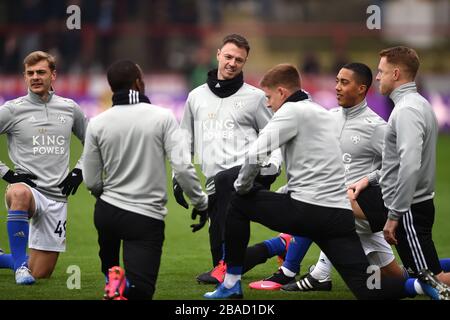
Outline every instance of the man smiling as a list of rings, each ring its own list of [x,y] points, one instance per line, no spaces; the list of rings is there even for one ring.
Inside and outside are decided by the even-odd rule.
[[[223,262],[223,251],[226,205],[231,197],[232,181],[224,192],[219,193],[215,186],[215,177],[221,172],[242,165],[248,148],[252,142],[256,140],[259,133],[272,116],[271,111],[266,107],[265,98],[263,91],[244,82],[243,67],[247,61],[250,48],[248,41],[240,35],[232,34],[225,37],[222,42],[222,46],[217,51],[218,68],[207,72],[207,82],[190,92],[187,100],[181,125],[190,141],[191,150],[192,154],[196,153],[203,173],[206,177],[206,190],[209,197],[208,214],[211,222],[209,227],[210,245],[214,269],[198,276],[197,280],[202,283],[209,283],[216,284],[222,281],[225,273],[225,266]],[[261,171],[261,175],[272,176],[265,181],[270,181],[276,177],[281,161],[281,152],[267,161],[273,165]],[[183,192],[174,179],[174,193],[178,203],[187,208],[187,204],[183,198]],[[203,227],[206,221],[192,226],[194,232]]]

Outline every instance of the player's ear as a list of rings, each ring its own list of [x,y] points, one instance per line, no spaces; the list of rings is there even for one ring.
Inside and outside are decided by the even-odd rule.
[[[278,86],[276,90],[281,96],[282,96],[284,92],[284,88],[280,86]]]
[[[216,56],[217,60],[219,60],[220,52],[221,54],[221,49],[217,49],[217,53]]]
[[[398,80],[400,77],[400,68],[396,67],[393,70],[393,78],[394,80]]]
[[[142,74],[140,77],[136,79],[136,84],[137,88],[140,93],[145,94],[145,83],[142,77]]]
[[[366,85],[359,85],[358,90],[359,94],[360,94],[364,95],[368,89]]]

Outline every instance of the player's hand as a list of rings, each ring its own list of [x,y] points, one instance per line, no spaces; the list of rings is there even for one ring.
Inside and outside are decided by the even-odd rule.
[[[347,189],[351,189],[354,191],[353,194],[353,198],[350,198],[350,200],[356,200],[360,193],[361,192],[369,186],[369,181],[368,177],[365,177],[355,183],[349,185]]]
[[[384,227],[383,231],[384,237],[387,242],[392,245],[397,245],[398,243],[397,239],[396,238],[396,230],[398,226],[399,222],[397,220],[387,219],[387,221]]]
[[[200,219],[198,224],[193,224],[189,226],[192,228],[192,232],[195,232],[203,228],[206,223],[208,219],[208,215],[207,210],[205,210],[201,211],[194,208],[191,215],[191,217],[194,221],[196,219],[197,215],[200,216]]]
[[[32,174],[23,174],[17,173],[11,170],[9,170],[3,177],[4,180],[11,184],[23,182],[31,187],[36,187],[36,184],[31,180],[33,179],[37,179],[37,176],[36,176]]]
[[[78,168],[74,168],[67,176],[63,181],[62,183],[58,185],[58,187],[63,190],[61,191],[63,195],[68,196],[71,194],[74,195],[76,192],[79,186],[82,182],[83,181],[82,170]]]
[[[183,194],[183,190],[174,177],[172,181],[173,183],[173,192],[177,203],[187,209],[189,208],[189,206],[185,199]]]
[[[245,189],[241,186],[238,187],[237,182],[238,181],[237,179],[234,183],[234,188],[237,194],[240,196],[244,197],[252,195],[257,192],[261,190],[267,190],[267,188],[262,184],[255,179],[255,180],[251,186],[250,188],[245,188]]]

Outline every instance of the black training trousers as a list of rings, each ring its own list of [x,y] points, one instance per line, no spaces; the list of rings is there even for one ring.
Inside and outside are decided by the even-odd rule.
[[[237,166],[218,173],[214,178],[215,190],[215,194],[209,196],[208,213],[210,220],[209,234],[210,244],[213,266],[216,266],[223,257],[223,247],[225,236],[225,231],[226,215],[229,203],[230,203],[232,193],[234,192],[234,188],[233,184],[237,177],[241,166]]]
[[[241,166],[236,166],[218,173],[214,176],[215,194],[209,196],[209,201],[208,212],[210,220],[209,235],[213,266],[216,266],[223,257],[223,245],[225,241],[225,236],[226,216],[231,199],[232,194],[235,192],[234,183],[238,176]],[[270,189],[270,185],[274,182],[276,176],[263,176],[257,175],[255,182],[260,189]]]
[[[432,228],[434,223],[435,213],[433,198],[425,201],[417,203],[411,205],[410,209],[404,214],[400,220],[396,233],[398,244],[396,248],[405,268],[411,276],[416,276],[421,269],[427,269],[431,271],[435,274],[441,273],[442,271],[436,249],[432,237]],[[381,190],[379,186],[369,186],[360,193],[357,200],[369,223],[373,232],[382,231],[387,219],[388,210],[384,206]]]
[[[442,270],[437,252],[432,237],[432,228],[434,223],[435,211],[433,198],[416,204],[412,204],[410,210],[403,215],[396,232],[398,243],[396,247],[404,266],[412,276],[416,275],[422,269],[429,269],[435,274],[440,274]]]
[[[130,283],[130,287],[126,297],[129,299],[152,299],[154,292],[161,259],[163,240],[164,242],[164,230],[165,226],[164,221],[138,214],[118,208],[98,198],[95,206],[94,217],[94,223],[98,233],[98,241],[100,248],[99,254],[101,261],[101,270],[107,276],[109,268],[120,265],[120,249],[121,241],[123,241],[123,261],[127,279]]]
[[[259,191],[243,196],[233,194],[229,208],[226,224],[225,235],[226,252],[225,259],[228,267],[243,266],[247,247],[250,235],[250,221],[258,222],[275,231],[308,237],[318,244],[321,250],[325,253],[350,289],[358,299],[392,299],[404,297],[404,279],[380,279],[380,289],[370,289],[368,285],[368,278],[372,275],[368,271],[369,264],[355,229],[354,217],[352,211],[343,209],[318,206],[291,199],[290,194],[281,194],[268,191]]]

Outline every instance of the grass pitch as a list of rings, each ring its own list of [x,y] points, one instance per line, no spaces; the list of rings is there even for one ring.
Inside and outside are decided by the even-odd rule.
[[[52,278],[47,280],[40,280],[33,286],[19,286],[15,284],[13,272],[9,270],[0,270],[0,299],[12,300],[96,300],[101,299],[104,285],[104,278],[100,271],[96,233],[93,223],[94,198],[89,195],[83,184],[75,196],[70,196],[68,208],[67,239],[67,251],[61,255]],[[190,212],[176,204],[169,185],[169,201],[167,205],[169,212],[166,222],[166,238],[164,244],[161,266],[154,300],[191,300],[202,299],[204,292],[213,290],[213,286],[196,284],[195,276],[211,267],[208,236],[206,227],[193,235],[189,226],[192,222],[190,218]],[[441,135],[439,139],[438,146],[436,185],[436,218],[434,228],[434,239],[439,255],[443,257],[450,257],[450,201],[450,136]],[[346,287],[338,274],[333,270],[333,290],[329,292],[293,293],[249,290],[247,286],[249,282],[262,279],[275,271],[278,265],[274,257],[265,264],[256,267],[243,277],[245,299],[258,300],[353,299],[353,296]],[[276,233],[260,225],[252,224],[250,244],[275,236]],[[2,204],[0,211],[0,246],[5,252],[9,252],[6,230],[6,210]],[[306,272],[309,265],[315,263],[319,252],[318,247],[313,245],[303,261],[301,272]],[[73,137],[71,160],[72,167],[83,149],[77,139]],[[0,136],[0,160],[9,164],[5,136]],[[73,284],[73,266],[79,267],[81,277],[80,288],[69,289]],[[278,179],[273,189],[285,183],[284,177]],[[6,183],[0,180],[0,193],[4,194]]]

